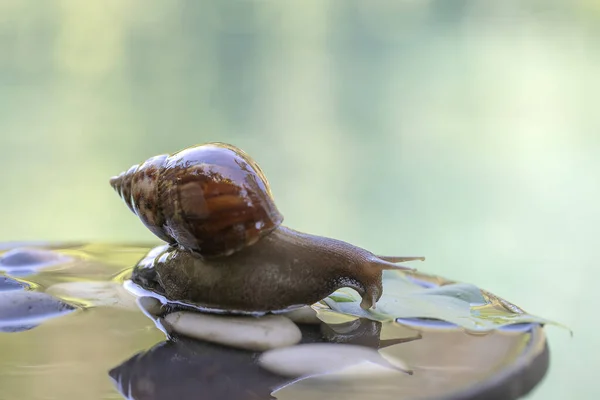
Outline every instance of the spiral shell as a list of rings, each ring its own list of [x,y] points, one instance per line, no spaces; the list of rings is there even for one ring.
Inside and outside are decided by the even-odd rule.
[[[187,148],[169,156],[165,154],[153,157],[111,179],[110,183],[127,205],[154,234],[164,241],[198,253],[204,257],[215,257],[229,255],[253,244],[280,225],[283,219],[276,207],[266,178],[258,165],[242,150],[224,143],[208,143]]]

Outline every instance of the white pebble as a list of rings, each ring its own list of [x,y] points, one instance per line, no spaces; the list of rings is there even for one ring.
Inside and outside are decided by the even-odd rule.
[[[0,331],[18,331],[20,327],[30,329],[45,320],[72,312],[75,308],[49,295],[44,293],[25,291],[0,292]]]
[[[297,377],[334,372],[348,367],[367,362],[372,363],[395,370],[407,371],[409,369],[397,359],[393,365],[379,353],[376,349],[357,345],[325,343],[312,343],[310,344],[302,344],[286,348],[270,350],[260,356],[258,362],[265,369],[276,374],[288,377]]]
[[[159,316],[162,311],[162,303],[156,298],[148,296],[145,296],[137,298],[137,303],[139,308],[145,313],[149,316]]]
[[[96,307],[105,306],[121,308],[135,311],[139,311],[135,297],[121,286],[119,283],[106,281],[83,281],[81,282],[67,282],[55,284],[49,287],[46,292],[62,299],[79,303],[86,307]]]
[[[25,282],[19,281],[8,277],[2,276],[0,276],[0,292],[20,290],[28,289],[31,285]]]
[[[277,315],[269,315],[261,317],[229,316],[224,316],[182,311],[169,314],[164,319],[166,326],[173,331],[183,335],[198,339],[244,349],[258,351],[263,351],[293,345],[299,342],[302,336],[298,327],[288,318]]]

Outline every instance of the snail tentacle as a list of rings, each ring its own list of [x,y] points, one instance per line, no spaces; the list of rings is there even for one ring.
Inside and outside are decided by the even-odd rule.
[[[425,261],[425,257],[418,257],[412,256],[408,257],[402,256],[384,256],[378,255],[377,257],[382,260],[393,263],[395,263],[413,261]]]

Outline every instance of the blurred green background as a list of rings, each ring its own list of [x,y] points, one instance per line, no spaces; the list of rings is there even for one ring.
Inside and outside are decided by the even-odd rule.
[[[1,155],[0,241],[37,240],[151,241],[155,240],[108,186],[109,177],[151,156],[207,141],[225,141],[241,147],[256,159],[268,176],[278,205],[290,227],[345,240],[379,253],[428,256],[419,269],[480,285],[533,313],[563,322],[575,331],[573,339],[563,330],[549,328],[552,362],[549,375],[531,399],[598,398],[600,393],[596,376],[600,349],[594,285],[600,278],[597,262],[600,186],[600,1],[513,0],[231,1],[149,1],[133,0],[77,1],[0,0],[0,143]]]

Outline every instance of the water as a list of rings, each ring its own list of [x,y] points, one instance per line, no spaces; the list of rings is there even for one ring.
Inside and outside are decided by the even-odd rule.
[[[303,335],[302,343],[323,342],[358,345],[382,358],[374,363],[349,364],[345,370],[299,380],[273,373],[257,364],[258,353],[191,339],[174,333],[167,337],[153,319],[139,309],[136,297],[123,288],[135,264],[144,258],[151,246],[92,244],[58,244],[41,248],[43,252],[32,253],[7,249],[3,252],[8,274],[17,273],[19,281],[30,286],[29,292],[10,285],[5,293],[50,293],[73,307],[60,313],[48,311],[46,320],[39,319],[36,325],[0,334],[0,350],[3,355],[0,367],[1,398],[41,399],[114,398],[159,399],[186,398],[268,399],[272,392],[279,399],[337,398],[346,400],[368,398],[383,399],[410,398],[416,395],[445,396],[456,391],[460,392],[514,367],[524,359],[533,359],[544,352],[545,336],[531,325],[516,325],[510,329],[475,335],[446,323],[415,319],[406,320],[401,324],[356,318],[331,311],[323,302],[318,308],[323,324],[300,324]],[[415,276],[420,285],[434,287],[445,279],[433,276]],[[389,362],[404,366],[404,371],[380,365]],[[493,299],[487,304],[476,304],[472,307],[498,307]],[[547,366],[543,363],[535,369],[543,375]],[[318,350],[313,368],[322,364]],[[7,319],[0,307],[0,325]],[[20,326],[18,318],[12,318],[13,326]],[[288,359],[294,367],[301,362]]]

